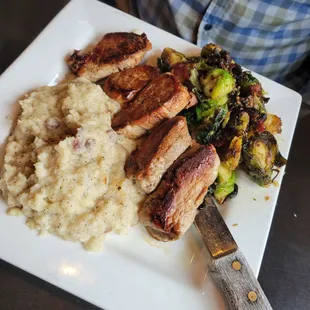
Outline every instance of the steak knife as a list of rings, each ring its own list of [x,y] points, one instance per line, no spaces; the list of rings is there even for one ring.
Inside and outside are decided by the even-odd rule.
[[[225,295],[229,304],[231,310],[272,310],[271,306],[255,276],[244,256],[238,247],[216,206],[211,197],[206,197],[195,219],[195,225],[200,233],[205,244],[211,256],[211,261],[209,265],[210,271],[215,281],[219,284]]]

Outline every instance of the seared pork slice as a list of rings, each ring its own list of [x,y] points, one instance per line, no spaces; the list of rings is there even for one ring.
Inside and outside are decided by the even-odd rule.
[[[128,177],[135,179],[136,183],[144,192],[149,193],[155,190],[165,172],[171,165],[191,144],[191,137],[188,130],[186,118],[181,116],[175,116],[174,118],[166,120],[163,124],[157,127],[136,151],[133,152],[126,162],[125,166],[125,170]]]
[[[148,231],[155,239],[165,241],[173,240],[177,239],[184,234],[193,222],[195,217],[197,208],[201,205],[210,185],[214,182],[217,176],[220,161],[215,149],[211,144],[207,146],[196,144],[187,151],[180,157],[173,164],[168,170],[157,189],[147,197],[139,212],[140,221],[146,226]]]
[[[117,101],[118,103],[123,104],[132,100],[142,88],[144,88],[148,82],[160,74],[159,69],[155,67],[147,65],[134,66],[136,67],[126,69],[120,72],[112,74],[108,77],[104,83],[103,89],[106,94],[111,98]]]
[[[198,100],[196,96],[193,92],[190,92],[190,99],[188,104],[185,109],[188,109],[198,104]]]
[[[184,63],[182,62],[174,64],[171,70],[171,73],[174,74],[183,85],[189,80],[190,75],[190,71],[191,67],[188,63],[184,62]]]
[[[190,99],[190,95],[186,88],[181,84],[175,76],[169,73],[165,73],[153,79],[137,96],[135,100],[130,103],[116,115],[112,121],[112,128],[119,133],[123,134],[129,138],[136,139],[147,133],[147,131],[155,127],[167,119],[173,117],[186,107]]]
[[[67,63],[72,72],[79,76],[85,77],[94,82],[108,76],[113,73],[120,71],[124,69],[136,66],[142,59],[146,52],[153,47],[147,38],[146,34],[139,35],[134,33],[120,32],[116,32],[114,33],[109,33],[103,36],[102,40],[96,45],[92,51],[83,54],[77,50],[68,58]]]

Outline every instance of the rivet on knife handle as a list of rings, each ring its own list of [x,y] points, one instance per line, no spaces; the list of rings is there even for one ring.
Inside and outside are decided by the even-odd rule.
[[[197,215],[195,219],[195,224],[198,230],[201,234],[203,240],[211,255],[210,271],[216,281],[221,287],[232,310],[272,310],[272,308],[246,260],[237,245],[212,199],[208,197],[204,200],[203,208]]]
[[[210,267],[210,271],[214,279],[221,287],[232,310],[271,310],[272,308],[263,291],[241,251],[239,250],[233,253],[218,259],[211,259]],[[232,263],[237,260],[242,267],[238,270],[234,269]]]

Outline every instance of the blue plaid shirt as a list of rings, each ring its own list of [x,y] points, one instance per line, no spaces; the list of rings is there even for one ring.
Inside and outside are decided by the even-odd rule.
[[[303,96],[303,101],[310,105],[310,0],[193,0],[128,0],[125,6],[125,1],[111,0],[104,1],[113,5],[130,13],[158,27],[177,35],[200,46],[213,42],[221,46],[230,53],[235,61],[247,68],[268,77],[297,91]]]

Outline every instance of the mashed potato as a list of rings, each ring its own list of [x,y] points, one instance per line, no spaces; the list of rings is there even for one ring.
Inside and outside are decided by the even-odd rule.
[[[111,116],[118,111],[119,107],[117,103],[106,96],[101,87],[80,78],[65,84],[37,89],[20,102],[22,113],[7,145],[0,185],[4,197],[10,207],[8,213],[14,215],[24,214],[27,218],[27,224],[41,233],[52,233],[69,240],[82,242],[86,249],[96,251],[101,249],[103,239],[106,233],[111,231],[121,233],[138,222],[137,209],[143,196],[125,175],[124,164],[127,156],[136,147],[136,143],[116,134],[111,127]]]

